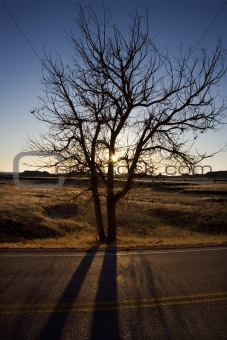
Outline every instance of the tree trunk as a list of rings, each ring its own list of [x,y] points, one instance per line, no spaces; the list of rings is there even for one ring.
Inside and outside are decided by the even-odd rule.
[[[107,183],[107,220],[108,224],[107,231],[107,242],[110,243],[116,241],[117,228],[116,217],[116,202],[114,192],[114,164],[113,157],[115,154],[114,143],[115,145],[115,137],[113,136],[112,135],[111,139],[109,151],[109,162],[108,166]]]
[[[103,221],[101,207],[100,199],[98,195],[93,193],[94,208],[95,210],[96,223],[99,239],[100,242],[104,242],[106,241],[106,237],[103,224]]]
[[[107,238],[107,242],[110,243],[116,241],[117,232],[116,213],[116,205],[115,198],[112,196],[108,197],[107,198],[107,215],[108,225]]]
[[[101,204],[98,190],[97,179],[95,175],[93,176],[91,176],[91,183],[93,198],[95,214],[97,230],[98,232],[99,240],[100,242],[104,242],[106,241],[106,237],[104,229],[102,213],[101,206]]]

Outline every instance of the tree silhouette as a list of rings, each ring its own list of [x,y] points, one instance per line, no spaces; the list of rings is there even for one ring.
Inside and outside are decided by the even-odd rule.
[[[41,100],[41,105],[32,112],[38,119],[48,124],[49,128],[48,133],[41,135],[41,141],[30,139],[29,146],[30,150],[46,153],[50,152],[59,153],[67,168],[88,171],[90,175],[90,186],[93,198],[97,229],[100,241],[116,241],[117,224],[116,219],[116,205],[130,190],[139,162],[151,160],[154,164],[161,159],[177,161],[186,166],[192,166],[207,155],[191,154],[186,140],[187,132],[193,132],[195,140],[199,133],[219,127],[226,112],[226,103],[218,95],[216,86],[226,73],[226,53],[219,40],[211,56],[205,48],[179,48],[178,56],[170,58],[167,51],[163,52],[157,47],[149,35],[148,14],[135,11],[130,17],[130,23],[124,33],[115,25],[111,25],[111,15],[105,8],[101,19],[93,9],[80,7],[77,19],[77,32],[76,36],[72,29],[69,35],[73,53],[72,64],[65,65],[59,55],[54,56],[45,54],[43,65],[43,74],[44,96]],[[126,177],[120,188],[115,186],[114,180],[115,162],[127,168]],[[104,226],[100,198],[101,194],[105,196],[108,222],[106,235]]]

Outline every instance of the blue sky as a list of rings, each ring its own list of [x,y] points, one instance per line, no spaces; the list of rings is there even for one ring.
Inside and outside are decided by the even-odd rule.
[[[69,45],[65,32],[69,30],[70,25],[74,25],[78,4],[92,5],[97,11],[101,10],[103,1],[93,0],[88,1],[66,0],[31,0],[27,1],[21,0],[2,0],[21,29],[19,29],[0,1],[0,127],[0,171],[13,171],[13,160],[16,154],[22,151],[25,146],[25,140],[28,135],[38,137],[39,133],[45,126],[35,119],[29,112],[38,104],[38,96],[42,96],[41,80],[42,76],[40,62],[34,51],[42,58],[44,48],[48,51],[57,50],[65,61],[70,57]],[[104,2],[111,12],[114,22],[123,28],[127,20],[127,13],[141,3],[149,8],[150,31],[158,46],[167,47],[171,54],[175,52],[179,42],[190,43],[195,46],[202,38],[201,44],[211,49],[215,47],[218,37],[222,38],[223,45],[227,48],[227,4],[223,7],[226,1],[222,0],[205,0],[157,1],[109,0]],[[227,125],[221,131],[205,133],[198,141],[196,147],[199,151],[212,153],[224,146],[227,142]],[[222,170],[227,170],[227,150],[202,163],[212,165],[213,171]],[[227,96],[227,77],[224,78],[220,87],[220,91],[223,96]],[[217,18],[215,18],[221,7],[222,9]],[[24,170],[23,165],[20,170]]]

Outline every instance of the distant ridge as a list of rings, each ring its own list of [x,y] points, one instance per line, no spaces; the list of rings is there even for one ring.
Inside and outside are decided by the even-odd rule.
[[[40,171],[34,170],[36,171],[25,170],[24,172],[20,173],[20,177],[51,177],[55,174],[52,174],[47,171]]]
[[[227,179],[227,170],[225,171],[219,171],[209,172],[204,175],[206,177],[213,178],[217,179],[215,178],[221,179],[219,178],[223,179]]]
[[[208,172],[205,174],[185,174],[180,176],[154,175],[149,175],[144,173],[142,174],[135,174],[135,178],[164,178],[162,179],[167,178],[167,179],[174,178],[204,178],[217,180],[221,179],[223,180],[227,180],[227,170],[223,171],[216,171]],[[24,172],[18,173],[20,177],[25,178],[29,178],[34,177],[38,178],[51,177],[58,177],[59,175],[60,174],[50,173],[47,171],[29,170],[25,170]],[[73,172],[66,174],[61,174],[67,177],[74,177],[89,176],[89,174],[84,172]],[[4,179],[7,178],[12,179],[15,173],[11,172],[0,172],[0,178]],[[121,174],[115,177],[120,179]]]

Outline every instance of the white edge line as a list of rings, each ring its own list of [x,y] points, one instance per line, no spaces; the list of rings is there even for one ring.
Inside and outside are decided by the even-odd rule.
[[[189,249],[169,249],[161,250],[139,251],[141,252],[125,251],[123,253],[121,249],[119,253],[113,253],[110,249],[110,253],[105,253],[105,250],[101,252],[97,252],[85,253],[87,252],[75,253],[62,254],[56,253],[36,253],[18,254],[20,253],[14,254],[1,254],[0,252],[0,257],[93,257],[114,256],[119,256],[140,255],[153,255],[158,254],[179,253],[199,252],[214,251],[218,251],[227,250],[227,247],[217,247],[213,248],[209,248]],[[11,251],[15,251],[17,250],[13,250]]]

